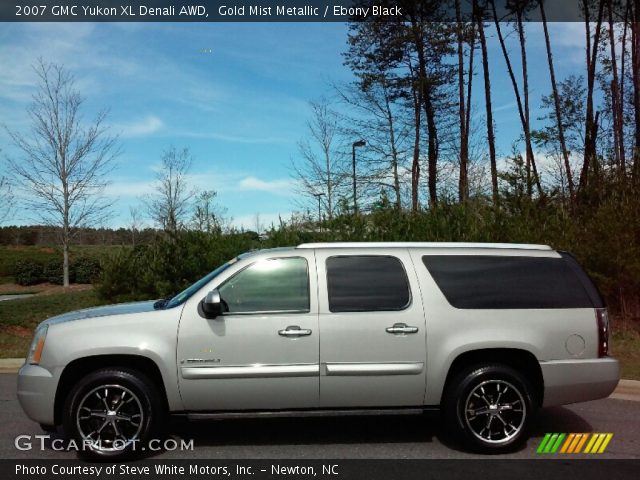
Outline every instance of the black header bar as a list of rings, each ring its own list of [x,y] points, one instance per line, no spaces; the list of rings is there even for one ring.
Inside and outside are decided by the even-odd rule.
[[[0,22],[339,22],[377,20],[384,21],[407,21],[412,11],[423,21],[456,21],[455,0],[227,0],[212,1],[204,0],[145,0],[4,0],[0,4]],[[539,1],[543,1],[547,22],[572,22],[585,21],[584,0],[494,0],[498,21],[513,21],[520,15],[523,21],[541,21]],[[465,21],[472,20],[474,11],[483,12],[487,21],[493,21],[492,0],[460,0],[461,19]],[[594,22],[598,9],[597,4],[599,0],[589,0],[589,17]],[[616,21],[622,21],[625,9],[618,6],[614,15]],[[520,12],[514,11],[509,5],[518,5]]]

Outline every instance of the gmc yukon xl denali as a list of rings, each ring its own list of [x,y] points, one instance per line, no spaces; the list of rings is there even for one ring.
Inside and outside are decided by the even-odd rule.
[[[448,429],[474,451],[507,452],[524,442],[537,408],[608,397],[619,380],[619,363],[608,355],[608,313],[596,288],[571,255],[540,245],[448,243],[330,243],[248,252],[226,263],[171,299],[85,309],[51,318],[37,326],[27,360],[18,375],[18,397],[26,415],[46,428],[62,425],[67,436],[86,446],[88,456],[118,459],[158,435],[167,415],[176,414],[199,418],[265,414],[288,415],[332,413],[418,412],[429,408],[441,408]]]

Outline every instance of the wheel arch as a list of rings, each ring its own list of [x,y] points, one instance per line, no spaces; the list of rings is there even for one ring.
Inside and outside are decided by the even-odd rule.
[[[440,403],[441,405],[448,389],[456,375],[462,371],[475,365],[491,363],[499,363],[509,367],[523,374],[532,386],[534,390],[532,393],[538,406],[542,405],[544,398],[544,382],[541,367],[535,355],[529,351],[523,349],[511,348],[488,348],[466,351],[460,354],[454,359],[449,368],[442,393]]]
[[[167,393],[161,372],[157,364],[151,359],[142,355],[120,354],[98,355],[78,358],[66,365],[60,377],[56,391],[54,405],[54,423],[59,426],[62,422],[62,413],[66,397],[76,381],[90,373],[105,368],[120,368],[139,371],[152,381],[161,394],[164,409],[169,412]]]

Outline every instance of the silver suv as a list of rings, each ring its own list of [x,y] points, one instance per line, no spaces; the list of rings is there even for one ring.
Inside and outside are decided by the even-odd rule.
[[[38,326],[25,364],[18,374],[18,397],[26,414],[45,428],[62,425],[67,435],[87,446],[89,456],[120,458],[159,434],[167,414],[179,414],[194,418],[263,413],[286,415],[323,412],[412,411],[441,407],[449,429],[474,450],[497,453],[513,449],[523,442],[537,408],[608,397],[619,380],[619,363],[608,355],[608,316],[598,291],[570,254],[539,245],[444,243],[334,243],[255,251],[235,257],[171,299],[86,309],[48,319]]]

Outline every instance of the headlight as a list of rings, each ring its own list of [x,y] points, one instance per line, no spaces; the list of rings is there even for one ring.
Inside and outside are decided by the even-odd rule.
[[[44,347],[46,337],[48,329],[48,325],[43,325],[45,326],[38,327],[35,333],[31,344],[26,362],[27,364],[38,365],[40,361]]]

